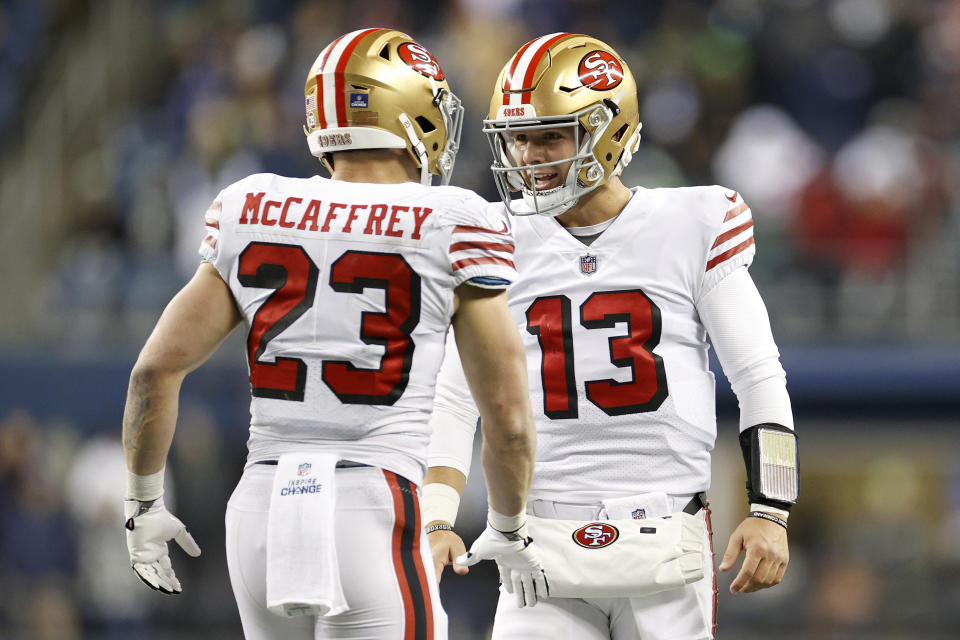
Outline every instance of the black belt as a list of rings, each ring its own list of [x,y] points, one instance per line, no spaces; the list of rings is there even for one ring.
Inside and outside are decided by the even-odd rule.
[[[336,463],[335,467],[340,469],[347,468],[370,467],[371,465],[347,460],[343,460]],[[274,466],[278,465],[278,460],[265,460],[256,462],[253,464],[270,465]]]
[[[691,515],[696,515],[701,509],[705,509],[709,503],[704,492],[697,492],[682,510],[682,511]]]

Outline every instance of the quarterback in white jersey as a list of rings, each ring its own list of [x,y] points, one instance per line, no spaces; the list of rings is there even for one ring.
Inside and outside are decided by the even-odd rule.
[[[493,638],[620,640],[714,637],[716,592],[706,492],[710,484],[710,456],[716,437],[714,378],[708,367],[709,337],[741,404],[741,441],[747,462],[750,514],[734,532],[720,568],[727,571],[744,551],[745,561],[730,589],[739,594],[778,584],[787,565],[786,520],[797,493],[795,435],[785,379],[764,306],[747,270],[755,251],[751,210],[736,191],[716,186],[673,189],[626,188],[618,177],[639,142],[636,86],[625,63],[608,45],[587,36],[559,32],[530,41],[508,61],[499,79],[485,126],[494,155],[493,171],[514,227],[518,279],[508,292],[510,310],[524,340],[538,438],[535,474],[527,512],[537,517],[585,522],[656,518],[684,512],[704,520],[703,579],[641,597],[549,597],[532,610],[520,607],[504,593],[498,606]],[[426,521],[453,523],[469,465],[476,414],[468,403],[456,353],[449,353],[440,373],[425,495],[439,497],[425,508]],[[451,530],[430,534],[438,572],[463,546]],[[518,190],[523,199],[509,199]]]
[[[163,469],[175,427],[178,391],[185,374],[201,365],[237,325],[244,324],[251,394],[251,422],[247,465],[226,511],[227,561],[245,635],[249,639],[369,638],[423,640],[448,637],[419,507],[419,488],[425,472],[434,389],[448,330],[452,326],[483,413],[491,528],[478,539],[479,555],[508,565],[520,588],[545,592],[545,578],[524,526],[535,440],[521,341],[507,308],[505,289],[515,278],[512,234],[500,215],[474,193],[447,185],[458,145],[462,111],[433,55],[403,33],[385,29],[365,29],[341,36],[321,52],[306,82],[307,141],[333,177],[300,179],[256,174],[223,189],[206,213],[200,269],[166,309],[132,369],[122,432],[128,465],[127,538],[132,567],[146,584],[167,594],[181,591],[166,548],[171,538],[194,557],[201,551],[182,523],[163,507]]]

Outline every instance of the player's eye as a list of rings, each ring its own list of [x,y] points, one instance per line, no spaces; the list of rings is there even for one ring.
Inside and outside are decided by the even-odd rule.
[[[517,134],[513,134],[513,140],[515,144],[526,144],[528,139],[527,134],[519,133],[515,133]]]

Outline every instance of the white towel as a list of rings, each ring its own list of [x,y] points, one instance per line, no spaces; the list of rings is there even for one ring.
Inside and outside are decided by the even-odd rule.
[[[328,453],[298,453],[280,455],[271,494],[267,533],[267,606],[273,613],[284,616],[310,615],[325,616],[342,613],[348,609],[341,585],[335,545],[335,468],[338,456]]]

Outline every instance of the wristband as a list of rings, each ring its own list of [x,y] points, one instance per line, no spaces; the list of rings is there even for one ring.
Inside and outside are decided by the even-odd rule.
[[[441,530],[446,531],[453,531],[453,526],[449,524],[443,523],[437,523],[439,524],[430,525],[425,528],[425,532],[428,534]]]
[[[760,503],[750,503],[750,511],[761,511],[773,514],[785,520],[789,515],[789,511]]]
[[[750,517],[754,517],[759,518],[773,522],[781,526],[785,529],[788,529],[788,522],[779,517],[764,511],[752,511],[747,515]]]
[[[460,495],[453,487],[441,482],[432,482],[425,485],[422,490],[421,505],[422,520],[426,523],[440,521],[455,524],[460,501]]]
[[[155,500],[163,495],[164,491],[164,467],[161,470],[152,474],[144,475],[139,475],[129,471],[127,473],[127,499],[133,499],[143,501],[148,501]]]
[[[526,524],[526,514],[524,511],[512,516],[508,516],[501,514],[490,508],[488,511],[488,523],[494,529],[502,533],[513,533],[517,531]]]

